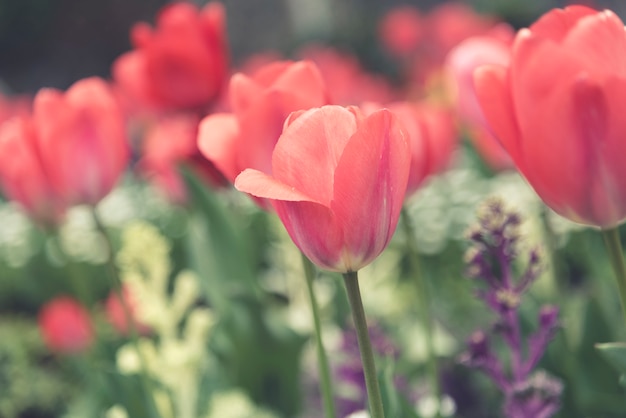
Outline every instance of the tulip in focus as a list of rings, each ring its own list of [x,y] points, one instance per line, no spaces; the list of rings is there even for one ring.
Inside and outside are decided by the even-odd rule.
[[[626,100],[626,34],[622,21],[610,10],[599,12],[583,6],[571,6],[564,9],[555,9],[546,14],[530,27],[519,32],[513,45],[511,60],[508,65],[492,65],[479,68],[475,74],[476,90],[486,118],[494,133],[512,158],[518,169],[548,206],[570,220],[607,229],[616,226],[626,218],[626,166],[623,161],[626,150],[626,127],[623,111]]]
[[[272,158],[272,176],[257,170],[247,169],[236,178],[235,186],[238,190],[270,200],[293,241],[312,262],[325,269],[344,273],[355,272],[375,259],[388,244],[397,224],[405,193],[410,169],[410,148],[397,118],[389,111],[384,109],[364,117],[358,109],[335,106],[325,106],[291,115],[275,148]]]
[[[478,152],[489,166],[495,170],[501,170],[512,165],[510,158],[498,141],[490,132],[481,107],[476,96],[473,74],[478,67],[488,64],[503,65],[508,65],[510,58],[510,42],[505,42],[501,39],[487,36],[477,36],[465,40],[455,47],[448,55],[446,61],[446,69],[455,93],[456,109],[461,120],[466,126],[469,132],[471,141]],[[511,42],[514,34],[511,31]]]
[[[191,110],[204,109],[218,98],[228,75],[228,64],[224,9],[220,3],[209,3],[200,10],[191,2],[177,2],[163,8],[156,20],[156,28],[151,28],[147,23],[138,23],[131,29],[131,40],[135,49],[119,57],[113,65],[112,71],[115,79],[131,96],[145,106],[157,110]]]
[[[207,116],[200,124],[198,139],[198,145],[202,153],[215,164],[228,180],[234,182],[236,177],[246,168],[253,168],[269,174],[272,172],[272,153],[283,129],[284,122],[291,112],[321,106],[328,103],[326,90],[319,71],[315,65],[309,61],[289,62],[285,61],[271,63],[261,68],[251,77],[238,73],[231,78],[229,95],[233,113],[219,113]]]
[[[43,306],[39,314],[39,328],[46,345],[50,350],[60,353],[67,354],[73,354],[83,352],[92,345],[94,338],[94,333],[89,313],[75,300],[70,297],[65,296],[54,299]]]

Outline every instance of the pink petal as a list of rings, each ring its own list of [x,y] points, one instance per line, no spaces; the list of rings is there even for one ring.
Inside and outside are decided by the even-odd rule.
[[[237,176],[234,186],[238,190],[252,195],[258,197],[276,200],[295,201],[305,201],[316,202],[315,200],[291,186],[281,182],[263,172],[253,169],[246,169]]]
[[[212,161],[215,165],[229,181],[233,182],[241,170],[236,161],[239,148],[237,142],[239,138],[239,125],[237,119],[233,114],[225,113],[217,113],[206,117],[200,122],[198,133],[198,146],[202,154],[208,159]]]
[[[376,112],[365,119],[345,147],[334,176],[334,192],[331,207],[343,231],[347,257],[350,257],[348,269],[355,271],[379,255],[391,238],[396,226],[405,195],[410,166],[410,148],[399,121],[390,111],[385,109]]]
[[[598,13],[596,10],[585,6],[574,5],[561,9],[554,9],[545,14],[530,27],[530,30],[537,36],[551,39],[556,42],[560,42],[574,26],[576,26],[581,18]]]
[[[477,69],[474,74],[474,78],[477,97],[483,111],[489,128],[494,135],[517,164],[523,164],[523,160],[521,154],[520,136],[510,90],[507,69],[500,66],[484,66]]]
[[[567,35],[563,41],[562,48],[568,49],[584,63],[584,67],[594,74],[626,76],[626,33],[623,22],[612,12],[607,10],[580,19],[578,23]]]
[[[276,179],[295,188],[316,201],[328,206],[333,196],[333,178],[335,170],[344,148],[352,135],[356,130],[356,122],[354,113],[339,106],[323,106],[325,107],[310,110],[301,115],[286,127],[275,148],[272,161],[273,173]]]

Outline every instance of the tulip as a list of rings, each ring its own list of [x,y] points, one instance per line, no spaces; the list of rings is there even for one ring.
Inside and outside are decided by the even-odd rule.
[[[626,144],[626,127],[623,116],[623,105],[626,100],[626,35],[623,22],[611,11],[598,12],[585,6],[571,6],[564,9],[555,9],[547,13],[529,28],[520,31],[514,41],[510,65],[480,67],[475,74],[476,90],[487,120],[519,170],[546,204],[558,213],[572,221],[600,227],[616,276],[623,314],[626,320],[626,267],[617,226],[626,219],[626,166],[623,161]]]
[[[135,50],[122,55],[113,64],[112,72],[115,79],[129,94],[143,105],[156,110],[195,109],[204,109],[218,98],[228,73],[228,62],[223,5],[219,3],[209,3],[200,11],[194,4],[186,2],[178,2],[164,8],[159,15],[154,29],[145,23],[138,23],[132,28],[131,37]]]
[[[207,183],[214,187],[219,187],[228,184],[219,170],[198,151],[197,140],[199,118],[195,114],[187,113],[179,113],[161,117],[156,120],[146,129],[142,146],[142,157],[138,165],[139,171],[153,182],[172,202],[183,203],[187,200],[187,194],[184,182],[179,173],[178,168],[179,164],[185,164]]]
[[[273,62],[263,67],[251,77],[238,73],[231,78],[229,94],[233,113],[219,113],[207,116],[201,123],[199,128],[198,145],[203,155],[213,162],[231,183],[245,168],[253,168],[270,174],[272,170],[272,152],[282,132],[284,122],[291,112],[322,106],[328,102],[325,87],[318,69],[315,65],[308,61],[290,62]]]
[[[380,39],[384,47],[393,55],[399,57],[404,57],[409,55],[416,50],[425,34],[424,20],[418,8],[408,5],[399,6],[389,11],[383,18],[379,24],[378,30]]]
[[[272,176],[257,170],[247,169],[236,178],[235,186],[238,190],[270,200],[293,241],[308,258],[320,267],[337,272],[354,272],[374,260],[387,245],[396,227],[406,189],[410,164],[410,148],[397,118],[388,110],[380,110],[365,118],[358,109],[335,106],[325,106],[291,116],[286,122],[285,130],[276,145],[272,158]]]
[[[35,140],[44,171],[54,191],[68,204],[87,204],[94,205],[112,190],[125,168],[129,158],[129,150],[125,129],[125,122],[116,100],[104,80],[94,77],[75,82],[65,93],[52,89],[43,89],[35,96],[33,120],[36,133]]]
[[[69,297],[59,297],[49,302],[43,306],[40,312],[38,321],[41,334],[46,345],[50,350],[61,353],[68,354],[73,354],[82,352],[89,348],[93,342],[94,338],[94,332],[88,312],[75,300]]]
[[[330,103],[344,106],[361,104],[368,101],[383,103],[391,102],[396,94],[392,87],[384,77],[375,75],[366,71],[355,56],[332,48],[316,45],[309,45],[301,50],[298,55],[306,60],[311,60],[319,69],[330,96]]]
[[[486,36],[478,36],[466,39],[451,50],[446,59],[446,70],[454,89],[457,113],[460,119],[468,129],[470,139],[477,151],[489,166],[495,170],[501,170],[512,165],[510,158],[498,141],[490,132],[481,107],[477,100],[473,76],[474,71],[479,67],[487,64],[508,65],[510,58],[510,46],[513,36],[511,31],[511,40],[507,42],[498,38]]]
[[[37,154],[36,131],[32,118],[25,116],[15,118],[4,123],[0,131],[0,184],[6,197],[17,202],[31,218],[43,225],[57,225],[62,218],[66,208],[63,202],[55,193]]]
[[[542,199],[556,212],[573,221],[610,229],[622,222],[626,216],[626,165],[622,162],[626,144],[626,126],[623,122],[623,104],[626,99],[626,72],[622,57],[626,54],[626,35],[624,25],[616,15],[609,11],[598,12],[584,6],[571,6],[565,9],[556,9],[548,13],[529,28],[520,31],[514,42],[510,64],[505,66],[488,66],[479,68],[475,74],[476,90],[488,123],[520,171]]]

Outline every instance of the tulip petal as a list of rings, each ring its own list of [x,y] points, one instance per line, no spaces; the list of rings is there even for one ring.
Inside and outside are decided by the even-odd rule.
[[[238,147],[236,146],[239,135],[239,126],[236,118],[233,114],[223,113],[217,113],[206,117],[201,121],[198,131],[198,146],[202,154],[208,159],[212,161],[215,165],[229,181],[233,182],[241,170],[236,163]]]
[[[306,201],[315,202],[315,200],[291,186],[281,182],[263,172],[253,169],[246,169],[237,176],[234,186],[238,190],[252,195],[258,197],[276,200],[295,201]]]
[[[507,152],[519,166],[523,161],[520,151],[521,151],[520,136],[518,123],[515,117],[513,103],[509,86],[508,73],[505,67],[489,65],[481,67],[476,70],[474,74],[474,79],[477,97],[485,116],[488,126],[493,134],[500,142]]]
[[[321,74],[315,65],[309,61],[298,61],[287,68],[275,82],[273,86],[276,90],[290,94],[298,104],[292,109],[304,109],[319,105],[319,104],[328,102],[324,81]]]
[[[385,109],[375,112],[364,120],[346,146],[336,169],[334,180],[334,193],[331,208],[343,230],[346,249],[352,259],[346,260],[348,270],[356,270],[377,256],[387,244],[394,232],[405,195],[410,167],[410,148],[399,121],[389,110]]]
[[[587,68],[590,73],[601,75],[608,74],[626,77],[626,33],[623,22],[612,12],[607,10],[584,18],[568,33],[561,46],[564,50],[568,50],[580,58],[582,68]]]
[[[324,107],[307,111],[294,120],[286,127],[277,144],[273,154],[272,163],[274,177],[284,183],[295,188],[320,203],[329,206],[333,195],[333,178],[335,170],[344,148],[352,135],[356,130],[356,119],[354,113],[340,106],[326,106]]]
[[[313,202],[301,201],[279,201],[273,201],[275,209],[291,238],[301,251],[315,264],[331,271],[347,272],[347,265],[343,257],[345,253],[342,225],[338,223],[329,208]]]
[[[545,14],[530,27],[530,30],[537,36],[551,39],[556,42],[560,42],[579,21],[583,17],[599,13],[595,10],[585,6],[577,5],[573,5],[562,9],[555,9],[550,12]]]

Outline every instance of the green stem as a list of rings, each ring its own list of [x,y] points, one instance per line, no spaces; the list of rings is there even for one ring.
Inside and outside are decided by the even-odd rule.
[[[139,336],[135,322],[132,314],[131,309],[123,295],[123,285],[114,261],[114,248],[110,237],[95,208],[96,207],[92,207],[92,216],[97,229],[104,239],[108,251],[107,266],[112,288],[122,307],[126,323],[130,332],[131,342],[137,353],[140,364],[140,370],[139,377],[149,403],[148,407],[152,418],[161,418],[153,396],[153,386],[149,377],[147,362],[139,345]]]
[[[321,329],[321,324],[318,305],[313,288],[313,282],[315,275],[315,268],[308,258],[302,254],[302,261],[305,274],[308,292],[314,321],[316,344],[320,377],[320,384],[325,413],[326,418],[336,418],[331,380],[330,369],[328,361],[323,343]]]
[[[609,256],[615,275],[617,282],[622,309],[626,321],[626,265],[624,261],[623,252],[618,229],[617,227],[610,229],[602,230],[602,233]]]
[[[371,418],[384,418],[384,412],[381,394],[378,381],[373,352],[369,335],[358,282],[358,276],[357,272],[348,272],[343,274],[344,280],[351,309],[354,323],[356,329],[358,342],[364,373],[370,409]]]
[[[406,237],[411,271],[414,278],[417,289],[420,314],[425,333],[427,362],[428,372],[431,384],[431,388],[436,402],[436,413],[435,417],[440,418],[440,400],[441,394],[439,374],[439,369],[434,346],[434,339],[433,314],[430,302],[431,298],[429,284],[425,279],[421,271],[419,256],[417,249],[417,243],[415,239],[415,232],[412,220],[404,207],[401,211],[402,222]]]

